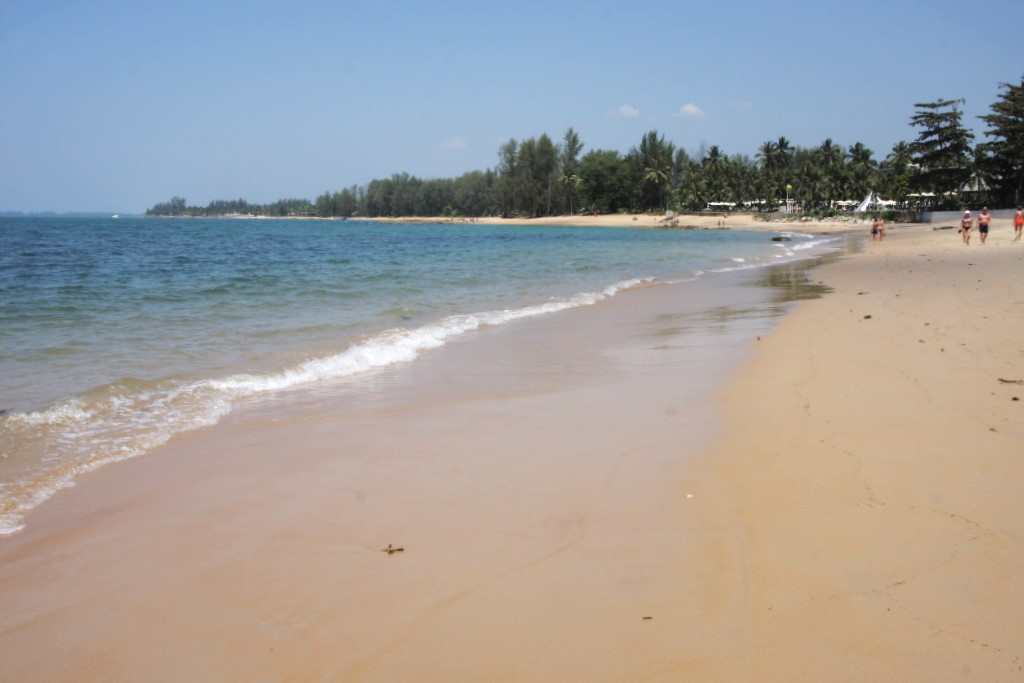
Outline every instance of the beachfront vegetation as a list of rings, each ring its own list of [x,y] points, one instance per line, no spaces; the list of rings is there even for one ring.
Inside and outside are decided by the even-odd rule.
[[[521,140],[511,139],[499,146],[497,166],[451,178],[424,179],[404,173],[321,195],[314,200],[285,199],[266,205],[249,204],[244,200],[210,202],[206,207],[188,206],[180,196],[150,208],[148,215],[193,216],[242,215],[342,217],[457,216],[495,216],[528,218],[586,212],[594,213],[720,210],[739,207],[769,212],[785,205],[819,213],[834,213],[875,192],[905,207],[955,207],[965,201],[967,191],[976,200],[980,190],[993,205],[1018,202],[1024,192],[1024,78],[1020,84],[1002,84],[999,97],[983,120],[988,124],[987,141],[972,147],[973,134],[962,125],[962,100],[944,99],[916,104],[909,124],[918,131],[915,141],[897,142],[882,160],[860,141],[845,147],[830,138],[813,147],[796,146],[784,136],[761,144],[754,158],[740,154],[729,155],[716,145],[689,152],[651,130],[628,152],[595,148],[584,153],[584,142],[573,128],[566,131],[558,144],[547,134]]]
[[[1018,207],[1024,198],[1024,78],[1019,84],[1001,83],[1001,93],[998,100],[991,105],[991,113],[981,117],[988,125],[986,133],[989,141],[979,145],[976,161],[984,176],[992,180],[1004,203],[1011,202]]]
[[[146,215],[171,216],[192,216],[197,217],[235,215],[263,215],[277,217],[284,217],[300,215],[316,215],[313,205],[306,199],[283,199],[264,205],[250,203],[243,199],[233,200],[214,200],[204,207],[198,206],[187,206],[184,198],[174,197],[167,202],[157,204],[146,211]]]
[[[960,107],[965,101],[947,99],[914,104],[916,111],[911,120],[911,125],[921,129],[916,140],[909,145],[917,171],[912,181],[919,191],[939,194],[960,188],[972,175],[971,142],[974,136],[962,125],[962,112]]]

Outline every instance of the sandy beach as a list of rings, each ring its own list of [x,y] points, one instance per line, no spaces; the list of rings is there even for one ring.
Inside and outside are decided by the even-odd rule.
[[[684,496],[678,491],[687,457],[707,447],[717,419],[708,398],[720,379],[780,315],[789,289],[800,287],[798,264],[773,288],[749,286],[746,277],[633,290],[597,306],[501,328],[441,348],[413,363],[373,375],[348,396],[323,398],[314,390],[264,408],[240,409],[214,428],[183,434],[150,454],[93,472],[26,516],[26,529],[0,542],[0,651],[6,680],[526,680],[619,679],[668,667],[680,638],[694,637],[670,617],[701,592],[695,578],[681,592],[678,571],[690,554]]]
[[[538,3],[440,3],[0,2],[0,284],[0,683],[1024,683],[1024,234],[1024,80],[1020,42],[1024,0],[982,4],[980,19],[949,3]],[[975,40],[956,52],[948,46],[961,23]]]
[[[618,214],[555,216],[528,219],[492,217],[479,217],[470,219],[443,217],[381,217],[352,219],[386,223],[472,223],[488,225],[507,225],[603,227],[620,227],[680,229],[734,229],[772,231],[788,231],[795,230],[818,233],[838,233],[862,228],[867,229],[867,223],[855,220],[810,220],[796,219],[788,221],[772,220],[761,220],[756,214],[744,213],[702,214],[678,214],[676,222],[666,221],[664,214],[639,213],[635,214]]]
[[[464,217],[436,216],[369,217],[355,216],[349,219],[302,216],[274,217],[233,214],[220,217],[237,220],[362,221],[389,224],[419,225],[430,224],[464,224],[526,226],[551,226],[682,229],[738,229],[770,232],[787,231],[813,232],[819,235],[869,229],[869,222],[859,218],[814,219],[794,216],[791,220],[764,220],[758,214],[735,212],[733,213],[679,214],[668,220],[664,214],[641,213],[549,216],[534,218],[505,218],[496,216]]]
[[[997,223],[988,246],[963,248],[955,232],[901,226],[883,243],[852,243],[849,254],[808,271],[797,265],[735,278],[717,289],[641,288],[596,307],[503,329],[443,349],[406,372],[374,375],[371,398],[297,395],[284,407],[241,411],[214,428],[184,434],[146,456],[92,473],[29,516],[27,529],[0,542],[0,680],[266,680],[270,681],[677,680],[1018,680],[1024,673],[1024,633],[1017,625],[1024,592],[1015,578],[1024,559],[1019,493],[1024,381],[1024,244],[1009,244],[1009,228]]]
[[[720,538],[709,546],[719,571],[711,586],[730,596],[731,607],[705,616],[734,631],[733,655],[697,668],[699,680],[1009,681],[1024,677],[1024,631],[1019,627],[1024,591],[1019,581],[1024,527],[1019,490],[1024,471],[1024,280],[1024,244],[1011,242],[1008,222],[998,222],[987,246],[962,247],[957,233],[919,227],[896,232],[882,244],[866,243],[864,253],[814,272],[835,291],[821,300],[805,302],[764,340],[723,397],[728,428],[703,464],[703,528],[720,530]]]

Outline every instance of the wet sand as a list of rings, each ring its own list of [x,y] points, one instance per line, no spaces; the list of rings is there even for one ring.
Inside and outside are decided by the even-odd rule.
[[[727,647],[703,627],[700,616],[729,597],[704,589],[719,570],[703,556],[702,535],[687,492],[689,463],[716,435],[716,414],[710,398],[722,379],[776,321],[792,292],[804,292],[800,266],[777,270],[773,289],[749,286],[750,275],[723,275],[693,283],[633,290],[600,305],[490,330],[356,382],[244,407],[214,428],[182,435],[144,457],[99,470],[28,515],[26,531],[0,541],[0,679],[22,681],[155,680],[608,680],[652,677]]]

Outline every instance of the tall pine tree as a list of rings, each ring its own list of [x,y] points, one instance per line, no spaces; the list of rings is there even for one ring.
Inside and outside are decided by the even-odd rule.
[[[974,135],[962,125],[962,113],[960,106],[964,100],[949,99],[914,104],[916,112],[911,119],[911,125],[922,129],[916,140],[910,145],[913,160],[918,168],[914,184],[921,190],[935,192],[942,203],[944,193],[958,191],[971,175],[971,141]]]
[[[990,140],[980,146],[986,173],[999,193],[1004,202],[1012,202],[1017,205],[1024,199],[1024,77],[1019,84],[1002,83],[999,99],[991,105],[991,113],[980,117],[989,125],[986,134]]]

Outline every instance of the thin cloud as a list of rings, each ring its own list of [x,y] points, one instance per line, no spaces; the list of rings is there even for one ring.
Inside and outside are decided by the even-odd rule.
[[[442,141],[439,145],[439,147],[442,151],[453,152],[465,151],[469,146],[469,142],[467,138],[463,136],[453,136]]]
[[[618,118],[627,119],[634,119],[640,117],[640,109],[636,106],[629,104],[621,104],[612,114]]]
[[[693,103],[686,103],[680,107],[676,116],[694,119],[702,119],[705,117],[705,113],[700,107]]]

